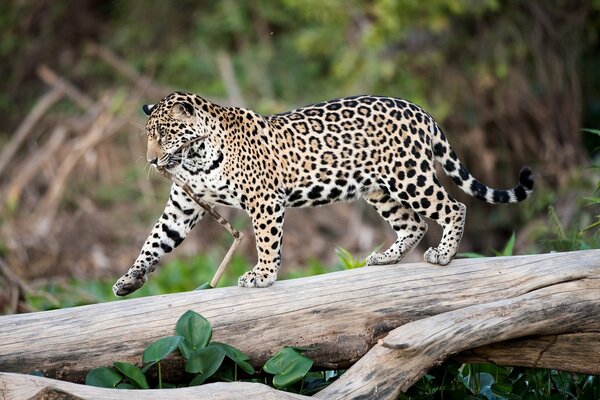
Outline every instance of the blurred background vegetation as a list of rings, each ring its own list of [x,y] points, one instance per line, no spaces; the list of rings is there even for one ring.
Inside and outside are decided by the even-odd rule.
[[[199,1],[119,0],[9,0],[0,2],[0,250],[0,312],[14,312],[109,300],[111,282],[129,267],[166,200],[169,183],[146,168],[143,103],[154,103],[174,89],[195,92],[222,104],[248,107],[262,113],[274,113],[326,99],[366,93],[406,98],[426,108],[444,128],[461,158],[476,176],[494,187],[513,187],[521,165],[531,165],[538,181],[534,197],[523,204],[505,207],[491,206],[463,196],[448,179],[445,186],[470,208],[462,250],[492,255],[515,233],[514,251],[518,254],[598,246],[597,231],[583,229],[593,223],[598,213],[586,198],[594,198],[599,170],[592,168],[600,136],[581,128],[600,129],[600,0],[430,0],[425,3],[412,0]],[[282,278],[343,268],[348,262],[338,261],[335,248],[342,247],[359,258],[394,239],[393,233],[364,202],[287,212]],[[142,294],[186,290],[209,279],[231,239],[207,217],[173,255]],[[224,284],[234,284],[236,275],[253,265],[256,255],[247,217],[241,212],[224,208],[219,210],[249,237]],[[423,249],[439,240],[440,230],[431,224],[427,238],[406,260],[420,261]]]

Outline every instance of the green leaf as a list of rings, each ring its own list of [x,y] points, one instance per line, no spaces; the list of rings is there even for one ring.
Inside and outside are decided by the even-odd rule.
[[[340,264],[344,269],[351,269],[360,268],[366,265],[366,259],[356,258],[347,250],[341,247],[337,247],[335,250],[338,256]]]
[[[137,388],[144,389],[150,389],[148,384],[145,376],[141,369],[135,365],[129,363],[123,362],[113,362],[114,367],[129,379]]]
[[[144,352],[142,358],[142,363],[155,363],[163,359],[177,348],[178,345],[185,339],[181,336],[170,336],[168,337],[162,338],[149,345]]]
[[[86,385],[108,388],[115,388],[123,378],[118,372],[111,368],[104,367],[102,368],[97,368],[92,370],[86,375],[85,382]]]
[[[201,374],[194,378],[190,384],[192,386],[201,384],[218,370],[224,360],[225,352],[220,346],[210,346],[199,350],[186,362],[185,367],[186,372],[193,373],[197,373]]]
[[[292,348],[288,347],[285,347],[280,350],[271,358],[267,361],[263,367],[264,371],[274,375],[273,380],[274,386],[279,389],[286,387],[302,379],[309,371],[312,366],[313,361],[307,357],[301,354]]]
[[[179,344],[179,348],[183,357],[187,360],[195,353],[199,350],[207,346],[212,336],[212,328],[209,322],[199,314],[193,311],[188,310],[181,316],[177,322],[175,330],[176,334],[183,337],[185,339]]]
[[[594,134],[600,136],[600,130],[597,129],[583,128],[582,131]]]
[[[209,344],[209,348],[214,346],[219,347],[224,351],[226,356],[234,362],[248,374],[254,374],[255,372],[254,368],[247,362],[251,359],[247,355],[234,347],[227,344],[217,342],[213,342]]]
[[[491,389],[494,394],[500,396],[504,396],[511,393],[513,388],[511,384],[509,383],[495,383],[491,385]]]
[[[210,282],[207,282],[203,284],[195,289],[193,290],[203,290],[210,289],[214,288],[210,285]]]
[[[516,237],[514,230],[511,236],[506,244],[504,248],[501,252],[496,255],[500,256],[509,256],[513,255],[514,248]]]
[[[137,387],[135,387],[131,384],[127,383],[121,383],[116,386],[117,389],[137,389]]]

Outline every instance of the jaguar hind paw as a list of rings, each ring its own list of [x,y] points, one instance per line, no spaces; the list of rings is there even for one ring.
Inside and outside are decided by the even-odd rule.
[[[452,256],[448,254],[444,253],[440,253],[440,249],[430,247],[424,254],[424,259],[429,263],[433,264],[437,264],[443,266],[447,265],[452,260]]]
[[[277,278],[277,274],[267,273],[261,274],[260,272],[256,272],[253,270],[247,272],[238,278],[238,286],[243,287],[259,288],[271,286]]]

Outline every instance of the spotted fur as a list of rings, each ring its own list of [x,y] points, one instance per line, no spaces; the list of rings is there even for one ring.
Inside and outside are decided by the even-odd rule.
[[[417,245],[427,230],[426,217],[442,225],[443,233],[439,246],[426,250],[424,257],[429,263],[447,265],[456,253],[464,228],[466,207],[448,194],[437,180],[434,163],[440,163],[444,170],[465,193],[489,203],[514,203],[529,198],[534,182],[531,170],[526,167],[521,170],[518,185],[510,190],[492,189],[474,178],[460,161],[437,123],[417,105],[401,99],[371,96],[348,97],[307,106],[282,114],[262,116],[248,109],[222,107],[193,94],[175,92],[155,105],[143,106],[148,116],[148,161],[155,166],[165,168],[186,183],[209,204],[243,208],[251,217],[256,239],[258,262],[254,268],[239,278],[239,285],[247,287],[267,287],[276,280],[281,261],[282,231],[285,208],[318,206],[340,201],[352,201],[362,197],[389,223],[397,234],[397,240],[385,252],[372,254],[366,259],[369,265],[397,263]],[[163,255],[177,247],[203,215],[203,210],[174,184],[164,211],[143,246],[140,254],[128,272],[118,280],[113,289],[116,295],[127,295],[142,286]]]

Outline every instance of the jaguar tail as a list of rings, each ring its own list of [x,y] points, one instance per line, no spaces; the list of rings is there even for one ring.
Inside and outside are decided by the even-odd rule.
[[[475,178],[461,162],[447,140],[443,132],[436,122],[432,122],[432,148],[435,160],[441,164],[446,174],[466,193],[471,196],[489,203],[496,204],[516,203],[524,200],[530,197],[533,192],[534,182],[534,177],[531,169],[526,166],[522,168],[519,174],[519,181],[517,185],[511,189],[503,190],[491,188]]]

